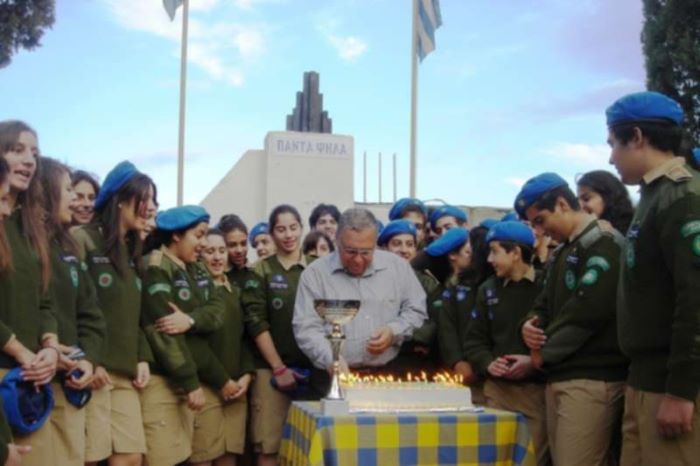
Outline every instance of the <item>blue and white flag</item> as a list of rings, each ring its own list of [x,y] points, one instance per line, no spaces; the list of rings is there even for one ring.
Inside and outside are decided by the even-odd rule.
[[[184,0],[163,0],[163,5],[171,20],[172,22],[175,18],[176,10],[182,5],[183,1]]]
[[[421,61],[431,52],[435,49],[435,32],[442,24],[440,9],[439,0],[413,0],[418,2],[418,16],[416,22],[416,48],[418,56]]]

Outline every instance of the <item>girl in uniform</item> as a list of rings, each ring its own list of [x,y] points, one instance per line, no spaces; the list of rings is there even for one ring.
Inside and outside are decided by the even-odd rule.
[[[256,280],[255,274],[249,266],[247,258],[248,254],[248,231],[244,222],[236,214],[229,214],[222,217],[218,225],[218,229],[224,236],[227,252],[229,269],[225,272],[231,284],[235,284],[242,290],[247,280]]]
[[[333,252],[335,249],[334,243],[328,235],[320,230],[315,230],[308,233],[304,239],[303,244],[303,253],[316,258],[325,256]]]
[[[58,324],[58,336],[62,353],[59,363],[60,375],[52,384],[55,403],[50,419],[50,423],[55,451],[52,464],[62,466],[83,466],[85,449],[85,410],[81,409],[89,399],[89,384],[92,378],[94,367],[105,332],[105,325],[102,313],[98,306],[94,286],[78,258],[77,247],[68,230],[71,225],[72,213],[71,205],[75,198],[68,167],[50,158],[44,158],[42,162],[41,183],[45,190],[46,225],[50,248],[52,275],[50,290]],[[64,387],[75,395],[69,401],[64,393]]]
[[[99,306],[105,318],[106,332],[94,372],[92,398],[86,410],[86,462],[94,464],[109,457],[109,464],[115,466],[139,466],[146,448],[139,393],[148,383],[150,377],[149,362],[152,354],[140,327],[141,309],[141,279],[137,268],[141,260],[141,246],[140,234],[146,226],[148,210],[153,208],[156,197],[156,187],[148,176],[139,172],[133,164],[125,161],[117,165],[107,176],[95,203],[95,221],[72,231],[78,246],[79,257],[95,286]]]
[[[312,369],[311,363],[298,347],[292,331],[292,319],[298,280],[308,262],[301,250],[301,240],[303,229],[300,215],[293,206],[281,205],[273,209],[269,220],[270,232],[277,249],[276,254],[256,264],[255,271],[259,277],[257,282],[247,282],[242,295],[247,329],[263,357],[256,361],[256,378],[251,395],[251,434],[253,446],[258,454],[258,466],[276,464],[276,456],[279,449],[286,414],[292,398],[290,394],[294,391],[299,392],[299,381],[306,378],[301,373],[308,372],[314,380],[322,376]],[[320,379],[316,387],[310,387],[306,395],[310,397],[319,397],[320,393],[313,392],[313,388],[323,389]]]
[[[99,192],[99,184],[91,174],[81,170],[76,170],[71,174],[72,186],[75,196],[75,200],[73,207],[72,221],[74,225],[82,225],[90,223],[94,217],[94,206],[95,200]]]
[[[191,462],[196,462],[200,466],[213,464],[215,466],[235,466],[237,457],[244,452],[247,414],[247,392],[254,369],[253,361],[248,342],[244,337],[243,315],[240,300],[240,288],[230,283],[225,273],[229,255],[223,232],[217,229],[211,229],[207,234],[206,244],[202,256],[215,285],[220,288],[225,296],[225,313],[223,325],[209,338],[210,345],[239,389],[230,401],[223,401],[220,397],[208,398],[203,409],[195,416],[195,430]],[[223,441],[216,445],[211,444],[211,437],[202,435],[218,426],[223,430]],[[200,449],[208,453],[197,459],[198,453]]]
[[[626,233],[633,216],[634,210],[628,191],[619,179],[609,172],[601,170],[595,170],[584,174],[577,179],[577,192],[579,201],[583,210],[594,215],[600,219],[608,222],[617,230],[623,234]]]
[[[55,373],[59,354],[56,322],[49,294],[50,270],[49,248],[43,219],[45,215],[41,185],[37,177],[41,165],[36,132],[25,123],[18,121],[2,121],[0,125],[0,155],[8,163],[10,190],[8,200],[12,212],[5,222],[5,233],[9,249],[7,273],[0,275],[0,342],[3,351],[0,355],[0,378],[17,365],[22,366],[24,379],[41,386],[50,383]],[[31,445],[33,449],[22,458],[25,465],[44,465],[53,463],[53,452],[51,430],[48,422],[32,434],[15,436],[16,443]]]
[[[249,236],[249,240],[251,245],[256,251],[259,260],[262,260],[275,254],[275,243],[270,234],[269,224],[262,222],[255,225],[251,230]]]
[[[218,403],[219,396],[225,401],[233,400],[239,393],[239,386],[230,376],[208,342],[216,330],[222,326],[225,316],[225,301],[221,289],[216,289],[204,267],[196,261],[205,245],[209,214],[200,206],[181,206],[161,212],[156,219],[157,228],[153,234],[157,247],[145,259],[146,265],[142,298],[144,332],[153,350],[154,358],[152,381],[142,394],[143,415],[147,445],[146,457],[149,465],[169,466],[181,463],[189,458],[191,462],[209,461],[224,453],[217,448],[223,441],[221,422],[198,426],[196,446],[192,445],[194,429],[194,412],[205,406],[208,399]]]

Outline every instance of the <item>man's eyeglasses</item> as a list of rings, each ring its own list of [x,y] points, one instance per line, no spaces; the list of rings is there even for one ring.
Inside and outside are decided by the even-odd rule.
[[[344,254],[351,256],[359,256],[363,258],[370,258],[373,254],[375,248],[350,248],[340,245],[340,247]]]

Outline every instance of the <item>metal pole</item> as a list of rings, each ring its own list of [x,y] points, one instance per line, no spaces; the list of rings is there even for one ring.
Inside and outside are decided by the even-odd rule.
[[[381,152],[379,152],[378,163],[378,202],[381,203],[382,201],[382,156]]]
[[[410,197],[416,197],[416,181],[417,173],[416,150],[417,105],[417,53],[416,49],[417,43],[417,34],[418,0],[413,0],[412,30],[411,31],[411,121],[410,130]]]
[[[367,151],[364,151],[363,158],[363,202],[367,204]]]
[[[396,153],[393,153],[393,202],[396,202],[397,198],[397,164]]]
[[[187,61],[188,25],[189,0],[183,0],[183,7],[181,50],[180,97],[179,120],[178,151],[177,197],[177,205],[181,206],[183,203],[184,175],[184,157],[185,135],[186,87]]]

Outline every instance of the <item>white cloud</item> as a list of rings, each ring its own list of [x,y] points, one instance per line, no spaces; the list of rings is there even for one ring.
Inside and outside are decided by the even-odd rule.
[[[192,12],[211,12],[220,6],[220,0],[199,0],[191,3],[192,11],[189,20],[188,61],[204,71],[212,79],[234,86],[241,86],[244,82],[244,74],[242,66],[261,57],[265,52],[267,26],[259,24],[243,24],[221,20],[208,21],[201,17],[192,16]],[[173,49],[173,55],[180,57],[181,22],[177,19],[171,23],[160,1],[126,0],[103,0],[113,15],[116,22],[125,28],[148,33],[168,40],[176,45]]]
[[[328,39],[336,50],[340,58],[350,62],[354,61],[365,53],[368,46],[366,42],[359,38],[354,36],[341,37],[329,34]]]
[[[570,162],[587,167],[596,168],[607,167],[610,151],[608,146],[604,144],[587,144],[565,143],[557,143],[542,150],[543,153],[564,162]]]

